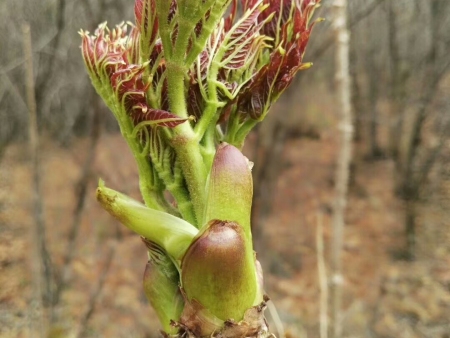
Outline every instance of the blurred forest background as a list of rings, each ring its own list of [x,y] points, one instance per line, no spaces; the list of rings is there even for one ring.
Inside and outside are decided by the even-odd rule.
[[[122,227],[96,204],[94,192],[100,176],[112,187],[139,198],[136,167],[112,116],[94,92],[84,68],[80,52],[80,28],[91,31],[106,19],[110,25],[133,19],[133,0],[1,0],[0,9],[0,337],[38,337],[44,322],[50,323],[48,337],[158,337],[158,323],[142,292],[141,278],[146,261],[146,250],[139,238]],[[354,123],[353,153],[344,238],[343,337],[450,337],[450,0],[349,0],[350,58]],[[332,1],[323,0],[319,15],[328,19],[316,26],[305,60],[314,62],[313,68],[298,75],[296,81],[272,111],[268,120],[249,137],[244,152],[254,163],[255,197],[253,218],[256,246],[265,271],[266,289],[278,311],[283,327],[273,311],[268,311],[268,318],[274,318],[273,330],[286,337],[319,337],[324,308],[323,267],[329,266],[333,236],[331,225],[339,134],[335,73]]]

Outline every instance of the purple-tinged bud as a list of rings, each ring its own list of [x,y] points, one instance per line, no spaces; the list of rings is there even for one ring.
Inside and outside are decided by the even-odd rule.
[[[196,238],[188,249],[182,261],[182,286],[190,303],[196,301],[213,315],[222,320],[233,319],[237,321],[242,320],[246,310],[254,304],[258,290],[253,252],[247,247],[244,231],[239,224],[232,222],[212,220],[201,234]]]
[[[251,228],[250,224],[253,190],[252,173],[251,175],[250,163],[240,150],[230,144],[222,143],[218,148],[215,155],[212,166],[208,184],[208,191],[205,218],[205,224],[213,219],[217,219],[230,221],[238,223],[242,227],[247,237],[251,244]]]

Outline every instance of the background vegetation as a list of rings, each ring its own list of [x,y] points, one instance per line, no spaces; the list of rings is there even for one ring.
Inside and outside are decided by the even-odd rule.
[[[106,20],[112,25],[133,18],[133,0],[116,0],[18,0],[0,1],[0,337],[27,337],[38,331],[45,307],[52,337],[157,337],[157,322],[143,295],[140,278],[146,261],[145,248],[137,237],[116,224],[96,203],[93,192],[99,177],[115,188],[139,198],[136,168],[111,115],[94,92],[82,63],[77,32],[81,27],[93,31],[99,22]],[[344,242],[344,337],[447,337],[450,330],[450,51],[450,2],[446,0],[351,0],[349,4],[352,92],[355,136]],[[255,197],[253,219],[256,244],[266,274],[266,288],[278,310],[284,330],[275,316],[274,326],[289,337],[319,337],[322,290],[319,286],[318,261],[330,262],[332,204],[334,195],[334,175],[339,145],[333,38],[331,1],[324,1],[319,15],[328,19],[316,27],[305,60],[314,62],[314,68],[299,74],[296,81],[273,110],[268,121],[249,137],[244,153],[254,162]],[[316,243],[317,227],[323,226],[325,252],[321,254]],[[30,26],[31,42],[27,42],[26,24]]]

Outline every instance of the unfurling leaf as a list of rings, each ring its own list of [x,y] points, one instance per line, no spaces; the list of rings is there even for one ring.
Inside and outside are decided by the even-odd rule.
[[[124,225],[141,236],[155,243],[166,251],[175,261],[179,261],[183,256],[198,231],[194,226],[187,222],[170,214],[148,208],[144,205],[129,197],[104,186],[100,185],[97,189],[97,199],[103,207],[107,211]]]
[[[135,17],[136,25],[143,39],[145,44],[144,48],[151,46],[155,42],[158,32],[158,21],[156,13],[156,5],[155,0],[136,0],[134,9],[135,13]]]
[[[149,244],[149,260],[146,265],[143,281],[144,290],[147,298],[154,309],[166,333],[176,333],[176,329],[171,326],[171,322],[179,319],[184,306],[184,302],[183,297],[179,288],[179,275],[177,269],[169,257],[156,246]]]
[[[184,122],[190,118],[181,118],[176,115],[166,111],[157,109],[148,109],[142,106],[141,113],[133,115],[136,128],[139,128],[140,123],[143,127],[145,125],[162,126],[166,127],[173,128]]]

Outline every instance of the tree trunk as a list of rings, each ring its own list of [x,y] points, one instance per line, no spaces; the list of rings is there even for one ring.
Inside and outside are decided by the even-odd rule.
[[[416,239],[416,221],[415,200],[408,200],[406,203],[405,220],[405,224],[406,246],[406,254],[405,258],[409,260],[413,260],[415,255]]]
[[[431,42],[427,57],[424,66],[426,70],[424,74],[424,88],[421,96],[416,118],[413,122],[411,133],[409,134],[406,152],[402,165],[397,170],[398,179],[399,184],[398,188],[400,195],[404,200],[406,205],[405,225],[404,225],[407,244],[407,256],[413,258],[415,254],[415,228],[416,226],[414,205],[419,202],[420,194],[429,172],[440,151],[439,145],[428,151],[428,156],[425,156],[425,160],[421,159],[420,154],[423,147],[423,128],[430,114],[430,107],[437,93],[441,80],[447,72],[450,63],[446,62],[442,63],[438,58],[440,36],[439,35],[439,28],[445,18],[442,13],[445,13],[443,6],[445,2],[438,0],[434,0],[430,2],[430,22]]]
[[[29,24],[23,24],[23,47],[25,58],[27,61],[25,66],[26,76],[25,80],[27,97],[27,103],[29,114],[29,137],[30,155],[31,161],[30,166],[32,174],[33,185],[32,192],[35,224],[32,230],[32,240],[33,244],[32,253],[34,283],[32,304],[39,318],[34,319],[33,325],[38,326],[35,333],[40,337],[45,337],[48,323],[46,312],[46,308],[52,304],[53,290],[53,267],[47,245],[42,189],[40,160],[39,151],[39,135],[37,121],[37,112],[35,94],[32,48],[30,28]]]
[[[391,120],[389,134],[389,152],[396,163],[397,167],[400,165],[399,158],[399,149],[401,141],[401,131],[403,127],[403,117],[402,119],[403,110],[401,106],[401,88],[402,84],[400,70],[400,65],[399,44],[397,40],[397,20],[395,10],[395,1],[390,0],[387,4],[388,22],[389,42],[389,46],[388,50],[389,54],[390,68],[391,77],[390,84],[390,114]]]
[[[357,53],[355,49],[350,46],[350,71],[352,91],[351,94],[351,99],[353,111],[355,112],[354,121],[354,141],[358,142],[362,140],[363,130],[363,111],[364,113],[362,98],[361,100],[362,95],[358,79],[357,66]]]
[[[335,14],[334,25],[336,43],[336,68],[337,90],[339,96],[340,120],[339,126],[340,132],[340,148],[337,161],[336,180],[336,194],[334,202],[333,225],[332,262],[332,287],[331,292],[332,308],[331,306],[333,328],[332,337],[337,338],[342,337],[342,284],[343,280],[342,271],[342,254],[344,234],[344,220],[346,204],[352,148],[352,141],[353,129],[351,107],[351,83],[349,69],[349,51],[350,35],[347,26],[347,0],[334,0],[334,7]]]
[[[375,17],[368,20],[367,31],[367,40],[371,42],[367,48],[368,53],[365,59],[366,60],[365,67],[367,69],[368,83],[368,105],[367,109],[368,133],[368,139],[367,139],[369,147],[368,152],[368,157],[371,159],[377,159],[382,154],[378,142],[378,112],[377,107],[380,91],[380,76],[381,70],[378,52],[380,48],[379,34],[376,30],[380,23]]]

